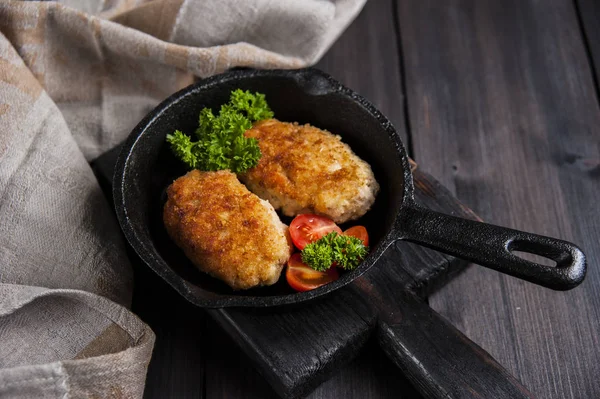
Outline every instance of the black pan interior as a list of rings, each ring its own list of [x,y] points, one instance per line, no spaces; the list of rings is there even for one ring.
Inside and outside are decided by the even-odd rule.
[[[291,71],[233,71],[202,81],[175,94],[160,105],[138,125],[126,142],[117,165],[115,177],[115,202],[122,227],[129,241],[146,263],[191,301],[201,306],[213,307],[228,306],[270,306],[307,300],[347,284],[371,266],[389,241],[389,235],[405,194],[402,154],[404,150],[390,123],[366,101],[318,70],[306,69]],[[238,88],[264,93],[278,120],[311,124],[340,135],[361,158],[369,162],[381,187],[374,206],[364,217],[341,226],[343,228],[359,224],[366,226],[370,234],[371,254],[357,270],[345,274],[337,281],[319,289],[299,294],[288,286],[283,275],[276,285],[244,291],[234,291],[220,281],[197,270],[168,236],[162,222],[162,208],[164,204],[166,187],[175,179],[188,172],[171,153],[165,141],[165,135],[179,129],[190,134],[197,128],[199,111],[206,106],[218,111],[220,105],[228,101],[230,92]],[[288,224],[291,218],[281,218]]]

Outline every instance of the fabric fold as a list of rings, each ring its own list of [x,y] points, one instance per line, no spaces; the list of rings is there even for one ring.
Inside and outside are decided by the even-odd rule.
[[[146,371],[151,355],[155,337],[150,328],[125,308],[103,297],[83,291],[54,289],[6,284],[0,284],[0,339],[3,355],[0,361],[0,397],[18,398],[109,397],[142,397]],[[31,359],[33,349],[37,361],[35,365],[23,364],[25,360]]]

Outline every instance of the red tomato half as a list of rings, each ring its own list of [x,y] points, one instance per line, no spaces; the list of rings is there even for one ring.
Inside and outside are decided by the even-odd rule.
[[[295,246],[301,251],[307,244],[315,241],[329,233],[334,231],[342,235],[342,230],[330,219],[326,217],[310,214],[302,214],[295,217],[292,221],[289,227],[290,235]]]
[[[324,272],[316,271],[302,262],[301,255],[300,253],[294,253],[287,262],[286,278],[290,286],[297,291],[308,291],[337,280],[339,276],[337,269],[333,267]]]
[[[358,238],[363,241],[364,246],[368,246],[369,244],[369,239],[367,231],[365,227],[363,226],[354,226],[344,231],[343,235],[352,236]]]

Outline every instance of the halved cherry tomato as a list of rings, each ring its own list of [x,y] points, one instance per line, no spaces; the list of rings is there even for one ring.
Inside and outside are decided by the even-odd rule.
[[[352,236],[358,238],[363,241],[364,246],[368,246],[369,244],[369,239],[367,231],[365,227],[363,226],[354,226],[344,231],[343,235]]]
[[[331,267],[326,272],[316,271],[302,262],[301,255],[300,253],[294,253],[287,262],[286,278],[290,286],[297,291],[308,291],[339,279],[339,273],[335,267]]]
[[[289,227],[290,235],[295,246],[301,251],[307,244],[315,241],[329,233],[334,231],[342,235],[342,230],[330,219],[326,217],[310,214],[302,214],[295,217],[292,221]]]

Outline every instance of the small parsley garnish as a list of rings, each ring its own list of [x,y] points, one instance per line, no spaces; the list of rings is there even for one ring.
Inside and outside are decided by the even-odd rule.
[[[368,249],[359,238],[349,236],[341,235],[335,232],[331,232],[314,242],[307,244],[301,252],[302,262],[318,271],[326,271],[334,263],[346,270],[351,270],[355,269],[368,253]]]

